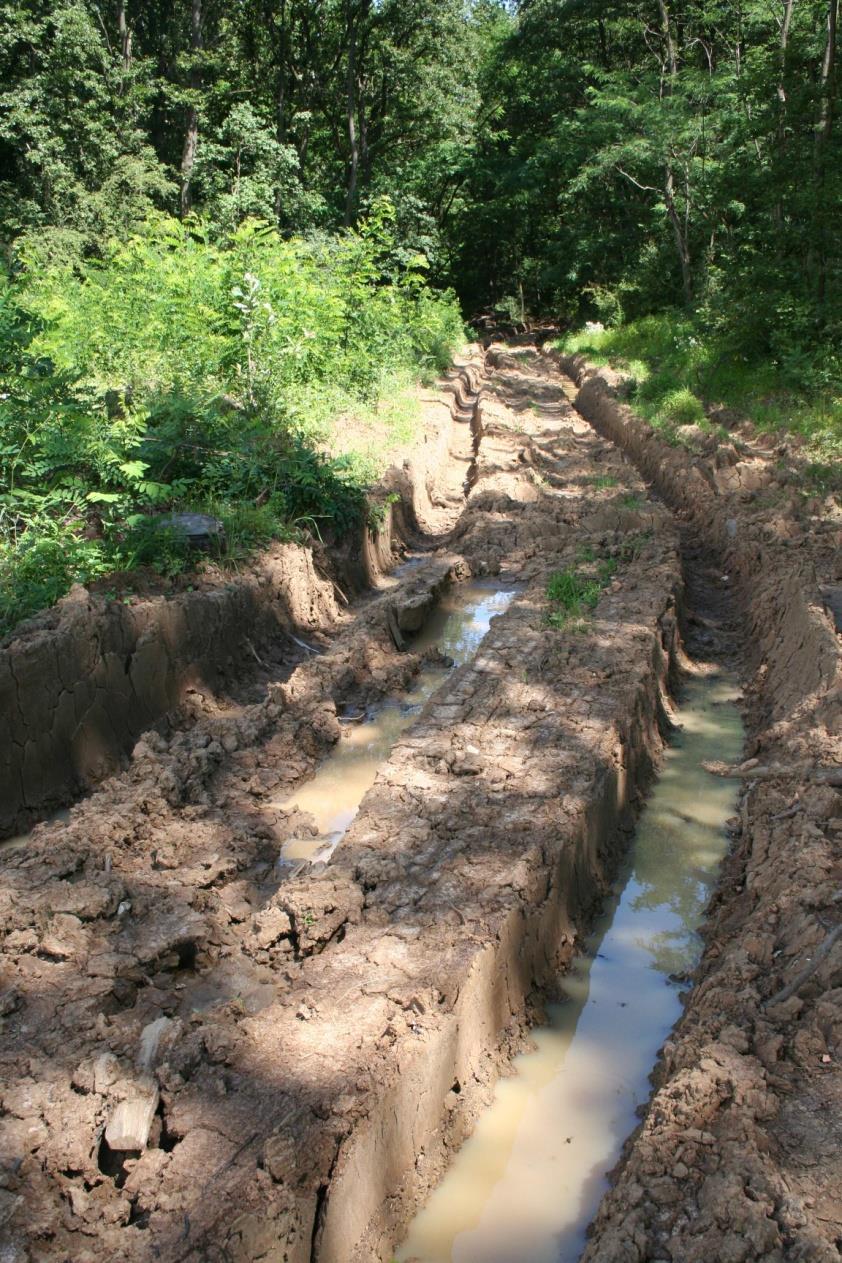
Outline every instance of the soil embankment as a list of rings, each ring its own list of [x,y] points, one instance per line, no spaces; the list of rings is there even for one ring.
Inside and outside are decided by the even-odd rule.
[[[69,822],[36,828],[28,848],[7,855],[0,892],[4,918],[0,1218],[10,1260],[92,1260],[363,1263],[386,1258],[471,1125],[503,1063],[523,1042],[541,997],[570,959],[609,882],[661,747],[670,677],[682,655],[677,626],[685,599],[678,543],[683,534],[690,634],[714,657],[745,647],[751,741],[733,850],[714,897],[699,982],[662,1060],[658,1089],[598,1216],[588,1260],[830,1260],[838,1231],[839,954],[840,688],[838,641],[818,584],[834,585],[829,533],[811,531],[787,502],[760,498],[748,478],[774,491],[770,454],[669,449],[620,403],[612,380],[573,363],[578,395],[550,357],[495,349],[441,503],[418,508],[420,528],[448,529],[418,566],[381,595],[344,612],[334,636],[252,704],[203,710],[181,732],[144,736],[127,767],[71,812]],[[279,807],[342,739],[342,716],[403,691],[421,666],[418,653],[397,651],[445,586],[469,575],[493,575],[521,586],[473,658],[448,676],[392,750],[330,863],[278,869],[278,855],[289,838],[317,831],[305,812]],[[549,575],[602,565],[607,579],[593,614],[578,627],[550,625]],[[667,504],[649,497],[631,458]]]
[[[705,632],[713,648],[728,653],[729,616],[742,622],[750,738],[734,844],[709,910],[705,952],[684,1018],[666,1045],[656,1076],[657,1090],[596,1221],[586,1263],[652,1259],[745,1261],[836,1260],[842,1238],[842,1081],[842,940],[842,664],[832,596],[839,591],[841,526],[836,508],[801,495],[785,449],[737,432],[729,443],[707,435],[692,449],[668,446],[621,401],[622,382],[615,374],[569,360],[563,365],[579,384],[575,405],[602,433],[627,452],[676,513],[697,554],[695,569],[709,580]]]
[[[250,666],[266,681],[283,679],[302,658],[301,637],[329,635],[342,627],[346,595],[363,593],[393,564],[393,549],[424,531],[440,532],[450,525],[472,457],[471,413],[481,368],[479,359],[465,359],[435,395],[422,395],[422,433],[399,467],[388,470],[373,498],[387,501],[382,526],[374,534],[364,525],[348,540],[329,549],[279,543],[235,575],[218,572],[195,577],[186,591],[108,601],[78,586],[52,610],[22,626],[0,648],[0,706],[6,722],[0,743],[0,838],[87,790],[121,765],[140,733],[152,726],[241,686]]]
[[[649,501],[634,471],[574,413],[550,367],[511,359],[494,368],[479,405],[467,499],[445,545],[382,597],[361,607],[323,655],[310,657],[260,703],[205,717],[169,738],[151,733],[136,746],[130,767],[73,810],[67,824],[38,827],[27,850],[8,855],[4,873],[3,1206],[13,1257],[163,1259],[369,1260],[383,1257],[471,1124],[503,1060],[525,1037],[537,988],[553,984],[606,887],[660,746],[664,691],[677,650],[675,605],[681,591],[676,535],[666,510]],[[341,737],[340,713],[402,689],[418,668],[418,656],[394,650],[394,624],[410,629],[442,584],[471,573],[519,580],[522,588],[472,660],[450,675],[390,755],[332,861],[291,875],[275,866],[283,841],[313,826],[306,816],[277,808]],[[563,633],[547,623],[547,575],[581,563],[611,562],[612,578],[582,631]]]

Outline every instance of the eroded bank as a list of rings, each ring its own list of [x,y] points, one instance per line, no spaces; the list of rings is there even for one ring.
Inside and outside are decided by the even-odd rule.
[[[528,351],[492,364],[466,460],[468,501],[452,508],[448,539],[393,590],[360,610],[322,656],[312,655],[262,702],[220,715],[202,715],[188,732],[142,740],[129,767],[72,812],[67,825],[37,830],[29,854],[15,854],[4,873],[5,940],[3,1149],[8,1237],[21,1257],[96,1259],[106,1250],[125,1258],[364,1262],[385,1257],[472,1127],[501,1068],[524,1043],[539,997],[569,964],[614,876],[662,744],[683,589],[676,525],[621,454],[639,457],[621,429],[598,435],[571,406],[553,362]],[[708,943],[699,986],[664,1058],[662,1087],[598,1220],[589,1258],[645,1258],[674,1238],[679,1258],[711,1257],[737,1229],[717,1218],[724,1162],[737,1162],[736,1183],[725,1190],[731,1225],[746,1214],[802,1252],[817,1239],[757,1198],[758,1181],[782,1178],[760,1136],[774,1083],[744,1031],[776,979],[774,949],[744,939],[772,910],[754,891],[753,862],[776,882],[777,903],[799,914],[772,922],[794,974],[828,913],[804,902],[809,887],[827,893],[835,788],[807,774],[794,802],[785,779],[755,780],[717,896],[727,941]],[[448,675],[391,751],[329,863],[279,879],[276,860],[291,837],[319,834],[318,822],[287,804],[342,736],[341,716],[409,689],[421,662],[394,648],[451,584],[472,574],[522,585],[473,658]],[[748,692],[754,757],[765,759],[783,735],[803,762],[833,763],[828,622],[806,599],[801,643],[767,658]],[[730,502],[709,500],[698,511],[707,558],[686,552],[716,591],[746,595],[739,556],[726,572],[701,519],[730,539],[756,540]],[[584,625],[567,627],[546,599],[549,576],[570,570],[610,576]],[[751,609],[760,654],[782,618],[770,575],[758,572],[767,605]],[[148,1134],[137,1150],[116,1147],[127,1108],[150,1111]],[[790,866],[785,876],[751,812],[768,787],[766,814]],[[693,599],[699,635],[718,637],[724,610]],[[812,702],[791,667],[810,635],[806,678],[820,682]],[[803,587],[775,554],[784,599]],[[814,1020],[797,1042],[799,1056],[813,1056]],[[718,1005],[732,1020],[712,1029]],[[779,1061],[776,1041],[761,1054]]]
[[[579,387],[570,392],[581,412],[635,462],[673,508],[721,600],[704,634],[717,638],[730,611],[739,610],[744,634],[750,757],[739,771],[742,787],[735,841],[714,894],[705,929],[705,950],[685,1014],[657,1067],[655,1092],[640,1129],[627,1146],[614,1186],[601,1205],[584,1259],[588,1263],[615,1263],[661,1257],[691,1263],[712,1258],[775,1263],[837,1260],[842,1231],[842,1133],[837,1125],[842,1099],[842,943],[839,938],[842,861],[842,661],[833,600],[842,579],[842,519],[833,499],[803,493],[799,451],[739,426],[728,436],[691,434],[679,446],[666,444],[623,400],[623,381],[617,374],[570,360],[561,362]]]
[[[237,1260],[381,1258],[464,1137],[501,1066],[529,1029],[534,989],[556,978],[613,873],[636,800],[660,748],[681,578],[670,515],[649,501],[635,473],[569,407],[558,384],[525,368],[497,373],[486,383],[469,497],[446,542],[397,589],[365,607],[326,653],[310,657],[264,701],[221,716],[200,717],[188,732],[143,738],[129,768],[72,811],[67,825],[36,829],[29,853],[15,853],[4,871],[5,942],[4,1153],[8,1155],[9,1233],[15,1248],[48,1257],[201,1258],[221,1249]],[[390,754],[330,864],[279,882],[273,874],[281,848],[308,821],[280,807],[342,735],[337,711],[374,702],[409,684],[420,664],[394,648],[394,624],[410,624],[447,581],[470,573],[518,580],[523,587],[471,660],[450,674]],[[610,560],[612,577],[586,630],[569,636],[547,622],[549,573]],[[144,1145],[123,1151],[115,1117],[154,1104]],[[192,1011],[184,996],[201,985],[204,1002]]]
[[[249,670],[265,685],[284,679],[302,658],[302,642],[322,641],[346,627],[347,600],[372,588],[394,565],[394,551],[422,535],[445,535],[463,503],[462,488],[473,460],[473,431],[482,359],[466,357],[435,392],[422,394],[420,435],[399,467],[389,469],[373,494],[383,505],[382,522],[373,533],[366,525],[329,549],[279,543],[236,574],[213,573],[177,593],[131,597],[124,601],[104,599],[78,586],[58,606],[17,629],[0,648],[0,706],[6,722],[0,740],[0,838],[65,804],[119,768],[141,732],[192,712],[201,698],[220,699],[238,691]]]

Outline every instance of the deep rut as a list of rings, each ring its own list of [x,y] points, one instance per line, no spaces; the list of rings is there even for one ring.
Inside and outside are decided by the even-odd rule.
[[[522,1044],[541,994],[553,986],[608,885],[661,746],[666,694],[678,658],[677,617],[682,585],[676,527],[624,456],[572,408],[554,364],[527,351],[522,357],[493,353],[481,398],[466,398],[457,454],[439,504],[415,513],[420,524],[446,534],[419,540],[432,554],[394,589],[364,606],[328,651],[305,662],[261,704],[199,724],[168,742],[150,735],[139,743],[130,768],[73,811],[68,824],[37,829],[29,851],[10,858],[1,892],[8,925],[4,948],[3,1214],[15,1258],[163,1260],[364,1263],[383,1258],[468,1131],[504,1061]],[[470,574],[518,581],[521,590],[470,661],[451,673],[389,755],[331,862],[283,879],[275,864],[281,845],[313,822],[277,807],[343,736],[337,712],[401,692],[419,668],[418,656],[395,651],[394,630],[411,635],[446,585]],[[566,569],[604,578],[597,609],[574,630],[551,625],[548,576]],[[108,1146],[120,1110],[146,1120],[148,1136],[136,1150]]]

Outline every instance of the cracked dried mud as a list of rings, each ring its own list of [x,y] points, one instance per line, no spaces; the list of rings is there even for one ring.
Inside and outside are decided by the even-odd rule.
[[[655,1068],[655,1092],[601,1202],[584,1255],[588,1263],[837,1260],[842,1232],[839,1063],[842,1058],[842,943],[836,938],[809,974],[804,971],[840,920],[842,676],[837,632],[823,595],[839,586],[840,522],[791,493],[776,455],[736,441],[700,451],[668,447],[625,406],[613,375],[524,347],[493,347],[454,376],[455,405],[429,400],[426,452],[393,478],[414,563],[386,576],[387,540],[374,541],[376,587],[346,606],[310,560],[297,560],[298,641],[309,645],[238,701],[209,687],[194,688],[179,727],[142,734],[128,763],[59,821],[41,825],[2,858],[0,1230],[3,1263],[159,1259],[171,1263],[364,1263],[387,1259],[467,1136],[586,940],[626,855],[638,812],[657,772],[687,656],[740,671],[748,736],[729,850],[705,915],[704,950],[681,1016]],[[308,806],[307,786],[336,749],[351,750],[366,710],[398,711],[422,676],[438,685],[399,729],[332,854],[318,840],[337,831]],[[480,580],[515,593],[465,660],[451,667],[437,646],[412,640],[462,583]],[[598,602],[580,619],[559,627],[546,593],[549,576],[572,568],[601,582]]]

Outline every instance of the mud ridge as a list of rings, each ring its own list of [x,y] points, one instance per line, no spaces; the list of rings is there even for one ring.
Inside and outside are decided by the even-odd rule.
[[[302,658],[302,638],[329,636],[342,626],[348,598],[371,590],[392,567],[396,551],[426,534],[440,535],[450,527],[455,512],[452,495],[453,465],[458,488],[463,477],[462,449],[468,444],[482,380],[482,358],[474,357],[457,364],[439,390],[423,397],[423,433],[400,467],[388,471],[372,498],[386,503],[382,525],[373,533],[366,527],[328,549],[287,544],[272,547],[235,579],[223,574],[193,583],[196,590],[120,601],[104,599],[78,586],[54,609],[22,626],[0,646],[0,704],[8,720],[0,744],[0,837],[7,836],[89,789],[121,765],[137,737],[154,723],[163,729],[198,697],[221,698],[247,676],[249,665],[264,684],[284,678]]]
[[[27,851],[8,856],[0,892],[7,931],[3,944],[2,1209],[11,1258],[165,1260],[382,1260],[468,1129],[508,1055],[521,1045],[542,993],[557,977],[608,884],[660,747],[670,671],[675,661],[681,585],[676,532],[669,513],[650,499],[632,468],[573,411],[552,368],[530,357],[491,367],[464,455],[477,472],[465,506],[441,505],[444,544],[413,576],[368,604],[321,655],[311,655],[259,703],[199,719],[188,732],[143,737],[126,772],[106,782],[62,824],[38,828]],[[388,616],[411,623],[439,586],[469,574],[517,579],[523,587],[471,661],[449,676],[390,754],[332,862],[284,879],[275,862],[283,841],[309,825],[277,805],[342,737],[336,709],[400,690],[418,667],[417,655],[396,651]],[[545,582],[555,569],[595,562],[610,559],[616,568],[591,619],[575,633],[549,626]]]
[[[729,614],[742,622],[750,738],[738,818],[733,821],[734,845],[709,909],[704,954],[683,1020],[663,1050],[654,1094],[639,1131],[629,1144],[596,1220],[584,1263],[656,1260],[695,1263],[705,1260],[829,1263],[838,1259],[842,1237],[842,1082],[842,944],[838,931],[842,918],[842,661],[828,593],[837,590],[841,530],[832,509],[792,493],[798,470],[781,471],[781,451],[740,437],[671,447],[623,402],[624,383],[618,375],[577,360],[560,360],[577,385],[576,408],[627,454],[679,515],[718,596],[712,626],[721,628]]]

